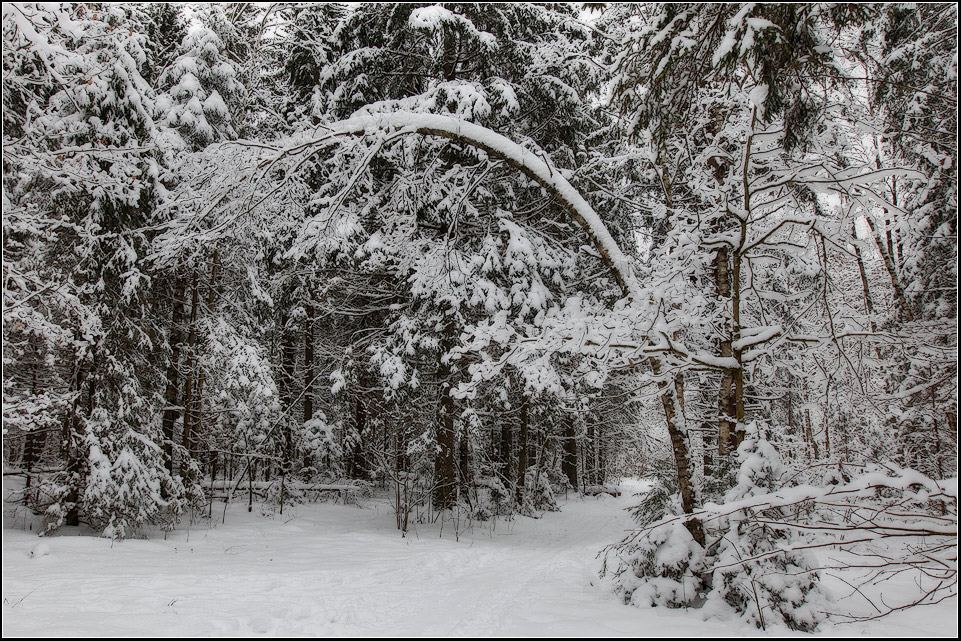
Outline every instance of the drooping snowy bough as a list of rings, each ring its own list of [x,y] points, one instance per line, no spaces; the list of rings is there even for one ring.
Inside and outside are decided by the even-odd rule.
[[[609,268],[628,303],[640,303],[645,297],[636,279],[631,264],[595,210],[548,159],[488,128],[449,116],[421,113],[392,112],[359,115],[327,126],[323,135],[294,144],[263,165],[265,169],[287,157],[308,157],[316,150],[338,144],[344,139],[362,136],[380,137],[380,141],[364,159],[367,163],[385,141],[409,135],[436,136],[469,145],[505,162],[537,183],[560,203],[573,221],[586,233],[598,255]],[[649,320],[643,336],[639,334],[630,314],[614,323],[624,329],[640,359],[647,359],[655,376],[659,378],[660,397],[674,453],[683,507],[687,513],[695,507],[695,495],[692,482],[693,472],[687,432],[683,417],[681,398],[683,386],[662,360],[664,353],[670,353],[683,359],[709,366],[717,366],[707,355],[695,355],[676,346],[661,314],[657,312],[656,317]],[[686,523],[697,541],[703,543],[703,535],[696,519]],[[607,340],[607,344],[619,342]]]
[[[417,134],[445,138],[469,145],[486,152],[489,156],[502,160],[536,182],[553,196],[588,236],[601,259],[611,268],[614,278],[626,296],[637,295],[638,291],[631,264],[598,215],[590,205],[550,161],[527,148],[488,128],[448,116],[420,113],[394,112],[358,116],[330,125],[327,133],[320,137],[297,144],[282,154],[299,154],[309,150],[336,144],[343,138],[371,134],[387,135],[391,137]]]

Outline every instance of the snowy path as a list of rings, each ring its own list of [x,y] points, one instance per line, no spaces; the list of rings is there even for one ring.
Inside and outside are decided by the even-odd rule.
[[[626,607],[605,589],[596,587],[597,551],[621,536],[632,524],[624,509],[632,500],[628,493],[619,499],[573,499],[545,518],[478,524],[455,541],[448,522],[443,539],[436,526],[419,525],[409,538],[401,539],[387,503],[373,501],[364,509],[334,505],[304,505],[274,519],[248,514],[236,505],[227,513],[227,524],[175,532],[168,540],[131,540],[116,544],[98,538],[65,536],[42,539],[21,530],[4,530],[3,581],[3,635],[105,636],[124,635],[469,636],[717,636],[718,621],[703,622],[696,613]],[[760,634],[755,630],[731,620],[722,624],[729,634]],[[861,632],[848,627],[833,634]],[[32,549],[49,554],[30,557]]]

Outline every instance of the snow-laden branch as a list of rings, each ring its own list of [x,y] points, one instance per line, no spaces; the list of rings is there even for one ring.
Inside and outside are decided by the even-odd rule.
[[[576,223],[585,231],[602,260],[611,268],[615,279],[626,296],[639,297],[639,292],[630,262],[618,245],[599,216],[591,206],[548,159],[488,128],[447,116],[401,112],[356,116],[330,125],[328,133],[314,142],[325,145],[340,137],[380,132],[437,136],[470,145],[502,160],[536,182],[558,200]]]
[[[957,595],[957,478],[937,481],[918,472],[887,463],[884,470],[866,473],[848,482],[828,487],[800,485],[744,497],[743,490],[757,491],[765,486],[754,483],[776,467],[759,446],[743,463],[739,477],[739,488],[730,491],[724,504],[711,503],[687,513],[670,515],[645,524],[607,552],[616,552],[619,562],[615,577],[628,572],[628,581],[621,584],[634,603],[655,604],[675,593],[669,590],[694,588],[707,575],[713,593],[742,585],[753,593],[755,585],[782,596],[783,603],[801,603],[798,598],[818,584],[818,572],[826,569],[866,571],[849,586],[860,592],[859,587],[881,583],[901,572],[912,572],[921,596],[893,603],[861,594],[876,608],[876,618],[915,605],[933,604]],[[700,548],[687,536],[685,526],[695,520],[715,541],[707,548]],[[660,499],[656,492],[636,509],[639,520],[667,494],[663,490]],[[844,556],[819,561],[807,553],[820,549],[844,550]],[[638,587],[634,580],[654,576]],[[862,617],[841,615],[854,621]],[[753,596],[759,609],[761,600]]]
[[[726,517],[746,511],[759,513],[806,504],[832,506],[837,501],[856,501],[845,505],[852,510],[860,506],[870,509],[872,518],[850,524],[842,528],[815,523],[800,523],[785,517],[770,520],[769,525],[779,524],[785,527],[802,527],[809,530],[856,530],[879,537],[892,536],[957,536],[956,510],[958,494],[958,478],[936,481],[912,469],[897,469],[891,474],[876,472],[865,474],[845,484],[825,487],[800,485],[721,504],[709,503],[691,513],[667,517],[648,526],[636,533],[641,534],[673,522],[695,519],[705,521]],[[922,513],[904,514],[885,513],[886,507],[869,504],[881,490],[903,491],[903,496],[893,502],[900,505],[904,499],[920,504],[939,501],[951,507],[951,513],[943,515]]]

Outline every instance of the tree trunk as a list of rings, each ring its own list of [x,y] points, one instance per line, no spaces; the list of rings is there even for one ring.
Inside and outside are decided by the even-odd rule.
[[[28,503],[29,491],[32,480],[32,473],[34,466],[38,460],[42,448],[43,438],[38,435],[36,430],[27,430],[24,436],[23,449],[21,459],[21,466],[25,473],[25,487],[23,495],[24,506]],[[39,362],[34,362],[31,370],[31,393],[35,398],[39,393],[38,376]]]
[[[735,452],[746,436],[743,427],[745,418],[743,349],[739,348],[736,342],[732,345],[732,354],[737,364],[734,373],[734,397],[733,401],[734,409],[735,428],[733,446]],[[733,337],[735,341],[740,338],[741,322],[740,308],[742,299],[741,272],[742,257],[739,249],[734,252],[732,263],[732,305]],[[745,244],[747,231],[745,222],[741,220],[740,248]]]
[[[193,439],[191,454],[197,461],[206,460],[210,457],[199,457],[200,444],[206,443],[207,438],[201,439],[204,435],[202,426],[203,416],[203,394],[206,376],[206,371],[198,368],[199,370],[193,404],[193,416],[191,420]],[[218,290],[218,284],[219,252],[215,250],[211,259],[207,285],[207,300],[204,312],[210,317],[214,309]],[[194,364],[198,363],[200,359],[194,356]]]
[[[725,468],[723,461],[735,448],[736,409],[735,374],[733,369],[727,368],[722,371],[718,397],[718,453],[721,458],[721,469]],[[724,305],[730,305],[732,297],[731,286],[731,276],[729,262],[729,249],[725,247],[717,250],[715,257],[715,282],[717,293]],[[719,357],[724,358],[733,358],[733,334],[732,319],[725,311],[725,318],[719,343]]]
[[[860,276],[865,303],[866,312],[869,317],[872,332],[876,332],[877,328],[874,313],[874,305],[870,290],[868,278],[860,246],[860,241],[857,239],[856,226],[852,223],[852,235],[855,254]]]
[[[565,421],[565,427],[563,447],[562,472],[567,478],[571,486],[576,489],[578,485],[577,467],[578,451],[576,434],[573,417],[567,417]]]
[[[599,420],[594,424],[594,435],[592,452],[593,454],[594,484],[601,485],[606,482],[606,472],[604,464],[603,449],[602,445],[603,441],[603,422]]]
[[[362,441],[368,426],[368,422],[367,409],[363,392],[359,390],[355,395],[354,404],[355,422],[354,420],[355,436],[348,444],[348,467],[347,471],[350,478],[357,478],[361,476],[363,467],[360,454]]]
[[[79,489],[82,466],[79,444],[82,429],[81,406],[81,391],[88,375],[88,369],[85,361],[78,361],[71,387],[76,394],[71,404],[71,408],[64,422],[61,455],[65,462],[67,477],[68,491],[64,501],[69,506],[65,518],[65,524],[69,526],[79,526],[79,501],[80,493]]]
[[[464,420],[460,431],[461,433],[458,445],[458,462],[459,484],[461,496],[466,497],[470,504],[470,494],[473,484],[473,477],[470,458],[470,449],[468,425]]]
[[[291,463],[293,437],[292,432],[292,424],[295,420],[293,406],[295,401],[294,382],[297,351],[296,345],[297,337],[296,330],[289,326],[289,317],[285,311],[281,324],[282,334],[280,348],[281,352],[280,393],[284,412],[283,416],[284,423],[282,427],[283,443],[282,460],[281,465],[283,478],[282,482],[286,482],[286,475]]]
[[[528,459],[529,417],[529,400],[525,393],[520,410],[520,421],[518,451],[518,462],[516,491],[517,501],[523,504],[526,480],[526,472],[529,464]]]
[[[674,454],[683,511],[691,514],[696,508],[696,496],[690,459],[689,435],[686,428],[683,411],[683,379],[681,374],[677,373],[669,380],[662,380],[658,383],[661,401],[665,416]],[[684,524],[696,542],[703,546],[705,542],[703,526],[699,520],[691,519]],[[655,376],[662,375],[663,365],[656,359],[652,359],[652,369]]]
[[[314,305],[309,301],[306,307],[306,316],[304,328],[304,380],[303,421],[305,425],[313,419],[314,411],[313,407],[315,375],[314,350]],[[310,454],[305,451],[304,456],[305,467],[310,465]],[[292,450],[289,455],[293,457]]]
[[[451,387],[452,369],[450,364],[443,361],[439,355],[440,361],[437,372],[438,382],[440,387],[439,412],[436,423],[436,431],[437,451],[434,462],[434,486],[432,496],[433,507],[437,510],[446,510],[455,506],[457,474],[455,459],[455,415],[456,409],[455,400],[451,395]],[[440,355],[446,354],[451,347],[449,339],[442,341]]]
[[[812,452],[814,461],[820,458],[818,446],[813,434],[812,424],[810,414],[810,409],[804,409],[805,416],[806,440],[807,440]]]
[[[314,306],[309,302],[306,307],[306,316],[304,330],[304,409],[303,416],[304,424],[313,418],[313,408],[315,377],[314,348]]]
[[[597,484],[596,475],[597,470],[594,464],[594,450],[596,443],[596,432],[594,420],[589,415],[587,421],[586,440],[584,450],[584,478],[586,485],[593,485]]]
[[[513,432],[511,424],[507,421],[502,421],[500,428],[499,458],[500,466],[500,472],[506,484],[513,478],[512,467]]]
[[[194,378],[197,368],[197,362],[195,350],[197,328],[196,324],[198,308],[198,286],[199,274],[195,268],[191,278],[191,309],[189,323],[187,351],[187,360],[188,366],[185,384],[184,401],[184,413],[182,443],[188,457],[193,448],[192,420],[194,415],[193,408],[193,392]],[[184,478],[189,468],[189,459],[181,461],[180,475]]]
[[[914,320],[913,313],[907,301],[893,258],[888,250],[884,241],[870,217],[865,217],[876,243],[883,260],[885,267],[891,281],[898,307],[904,320],[910,322]]]
[[[171,349],[171,354],[166,373],[165,406],[162,419],[162,429],[164,437],[164,450],[166,467],[168,472],[173,473],[173,448],[175,423],[180,412],[178,407],[179,395],[179,380],[183,339],[184,305],[184,299],[186,292],[186,284],[183,278],[177,277],[175,282],[171,326],[168,342]]]

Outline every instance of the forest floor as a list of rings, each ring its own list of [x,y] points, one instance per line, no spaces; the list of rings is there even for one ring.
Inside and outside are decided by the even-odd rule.
[[[209,522],[142,540],[113,541],[90,536],[59,535],[42,538],[24,529],[25,517],[4,510],[2,636],[226,636],[249,635],[322,636],[761,636],[765,634],[736,620],[702,620],[699,612],[625,607],[598,576],[598,551],[621,538],[633,525],[624,509],[636,501],[631,495],[645,486],[626,482],[622,497],[573,497],[562,501],[562,511],[538,519],[520,518],[459,525],[413,524],[405,539],[399,534],[388,500],[372,498],[361,506],[316,504],[288,507],[283,516],[233,504],[224,517],[222,504]],[[958,629],[956,598],[938,605],[908,610],[877,621],[842,625],[825,623],[817,636],[956,636]],[[825,578],[839,597],[838,610],[870,612],[866,602],[837,579]],[[884,587],[891,592],[917,590],[906,577]]]

